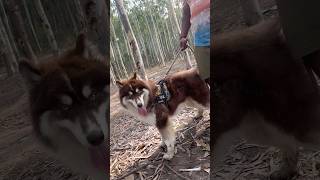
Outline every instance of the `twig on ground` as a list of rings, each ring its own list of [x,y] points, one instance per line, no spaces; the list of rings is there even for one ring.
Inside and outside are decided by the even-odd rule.
[[[201,167],[195,167],[197,168],[185,169],[179,169],[179,171],[184,172],[188,172],[201,171]]]
[[[157,162],[156,158],[155,160],[147,162],[147,163],[140,166],[132,170],[117,178],[114,180],[119,180],[123,179],[128,176],[146,167],[147,166],[152,164],[152,165]]]
[[[153,180],[160,179],[160,177],[162,173],[164,165],[164,160],[162,160],[162,161],[157,167],[155,170],[155,172],[149,177],[148,176],[148,180],[149,178],[152,179]]]
[[[173,172],[182,179],[187,180],[191,180],[191,179],[184,176],[176,171],[166,163],[164,163],[164,167],[165,166],[170,170]]]

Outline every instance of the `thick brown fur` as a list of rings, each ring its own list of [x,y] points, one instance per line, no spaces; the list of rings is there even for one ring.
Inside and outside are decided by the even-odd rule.
[[[220,137],[238,128],[245,122],[250,122],[247,124],[253,124],[262,119],[263,124],[267,124],[275,128],[278,132],[294,139],[297,144],[294,144],[290,142],[280,142],[282,137],[271,139],[272,134],[267,135],[261,144],[274,145],[285,151],[295,152],[298,144],[312,144],[319,148],[320,143],[314,135],[320,133],[320,117],[319,94],[305,68],[302,60],[293,58],[285,39],[282,33],[280,24],[277,19],[272,19],[247,29],[226,34],[214,35],[212,50],[213,54],[212,59],[214,70],[213,80],[214,84],[213,91],[214,108],[213,112],[215,117],[213,123],[214,131],[212,144],[215,149]],[[270,176],[276,179],[286,179],[294,170],[296,161],[295,157],[290,157],[293,162],[289,165],[282,165],[292,170],[283,170],[280,175]],[[263,131],[261,128],[251,133],[251,136],[258,136],[257,131]],[[290,146],[281,146],[285,143],[291,143]],[[291,156],[295,154],[291,152]]]
[[[109,86],[109,79],[107,75],[108,66],[106,60],[102,60],[97,52],[93,51],[93,47],[86,39],[84,35],[79,35],[75,48],[66,52],[60,56],[56,55],[48,59],[39,60],[39,63],[34,64],[26,60],[19,63],[20,72],[24,79],[28,89],[34,133],[41,143],[48,154],[52,155],[74,170],[89,176],[95,179],[106,179],[108,176],[105,168],[109,162],[108,149],[106,146],[109,132],[108,128],[109,120],[108,110]]]
[[[106,74],[106,72],[108,67],[106,61],[101,60],[99,54],[93,57],[85,54],[86,45],[87,41],[84,35],[80,33],[75,48],[66,52],[60,56],[55,56],[48,59],[39,60],[40,63],[34,64],[26,60],[21,62],[20,67],[22,74],[25,66],[26,67],[34,71],[34,75],[39,76],[34,78],[41,78],[41,82],[36,82],[33,84],[29,84],[30,96],[30,102],[32,102],[32,106],[31,108],[33,119],[34,130],[37,135],[41,137],[45,144],[50,145],[50,143],[47,138],[42,138],[39,127],[39,116],[48,106],[52,106],[56,101],[52,94],[59,94],[68,93],[68,82],[71,78],[74,84],[86,82],[95,82],[95,87],[100,88],[109,83],[110,79],[105,76],[100,76]],[[40,101],[36,99],[42,99],[47,96],[46,101]],[[82,112],[73,112],[77,114]]]

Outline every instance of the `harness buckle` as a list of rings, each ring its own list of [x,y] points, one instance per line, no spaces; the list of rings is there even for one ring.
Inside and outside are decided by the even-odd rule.
[[[164,80],[160,80],[157,84],[158,88],[158,90],[155,103],[166,103],[166,105],[169,100],[170,100],[171,96],[171,95],[166,85],[166,82]]]

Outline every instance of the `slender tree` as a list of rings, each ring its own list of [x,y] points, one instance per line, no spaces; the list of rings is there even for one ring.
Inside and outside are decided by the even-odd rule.
[[[11,28],[9,24],[9,19],[6,12],[4,7],[3,0],[0,0],[0,5],[2,13],[3,21],[5,28],[6,33],[8,34],[10,45],[13,51],[15,56],[18,57],[19,55],[19,53],[13,36]]]
[[[112,67],[111,65],[110,68],[110,78],[113,85],[117,84],[116,83],[116,81],[113,68]]]
[[[169,7],[169,11],[171,15],[172,19],[173,17],[174,27],[176,27],[178,30],[178,32],[181,32],[179,23],[178,22],[176,14],[174,8],[174,2],[175,1],[171,0],[168,3]],[[186,58],[182,58],[185,60],[186,68],[189,69],[192,67],[191,64],[190,56],[189,55],[187,51],[185,51],[186,55]]]
[[[48,20],[47,16],[43,8],[41,0],[35,0],[35,7],[40,17],[40,20],[43,27],[46,32],[46,35],[48,39],[48,41],[54,53],[59,54],[59,50],[57,42],[51,27],[51,25]]]
[[[112,43],[110,41],[110,45],[109,48],[110,46],[110,51],[111,57],[113,64],[114,65],[119,78],[121,78],[123,73],[122,69],[121,69],[119,64],[115,56]]]
[[[69,16],[71,20],[72,26],[74,33],[78,33],[79,32],[76,22],[74,14],[72,12],[72,8],[70,7],[71,5],[70,6],[71,1],[63,1],[66,3],[66,7],[68,15]]]
[[[11,1],[6,1],[7,8],[11,19],[12,26],[12,30],[15,38],[15,42],[16,42],[19,48],[20,52],[20,56],[22,56],[36,63],[37,59],[35,54],[30,44],[25,27],[24,26],[23,19],[21,14],[21,10],[18,5],[17,0],[9,0]]]
[[[31,16],[29,10],[28,5],[26,1],[27,0],[22,0],[22,4],[26,14],[26,18],[28,23],[28,25],[30,28],[34,39],[36,43],[36,45],[40,52],[42,51],[42,49],[39,42],[38,37],[33,24]]]
[[[4,59],[7,71],[8,76],[10,76],[16,72],[17,70],[17,62],[9,41],[8,36],[5,30],[4,24],[1,18],[0,19],[0,52],[4,57]]]
[[[117,54],[119,55],[119,59],[121,66],[123,70],[123,72],[126,78],[128,77],[128,74],[125,66],[124,65],[124,64],[121,54],[117,40],[117,37],[115,33],[114,28],[112,23],[110,23],[110,28],[111,34],[113,37],[113,43],[116,48]],[[111,48],[113,52],[113,50],[112,48],[110,45],[110,50],[111,52]]]
[[[100,51],[106,59],[109,57],[109,53],[108,49],[109,43],[109,33],[108,35],[109,20],[108,9],[105,0],[80,0],[80,4],[84,15],[86,28],[84,29],[89,40],[97,44]]]
[[[165,65],[165,63],[163,53],[161,49],[159,41],[159,37],[157,28],[155,24],[155,21],[153,17],[153,13],[151,12],[151,8],[149,0],[148,3],[145,3],[146,7],[147,8],[149,13],[148,12],[149,16],[149,22],[151,23],[153,35],[154,35],[153,38],[153,42],[158,53],[157,53],[160,59],[159,59],[161,64],[164,65]]]
[[[134,58],[136,67],[141,78],[146,79],[148,79],[147,78],[144,65],[139,47],[135,36],[133,32],[127,15],[123,5],[123,0],[114,0],[114,1],[116,5],[119,16],[126,33],[126,35],[132,51],[133,53]]]
[[[85,30],[87,26],[86,23],[85,16],[84,14],[79,0],[73,0],[75,6],[76,14],[77,15],[75,15],[80,22],[80,31],[86,32],[85,31],[87,30]]]

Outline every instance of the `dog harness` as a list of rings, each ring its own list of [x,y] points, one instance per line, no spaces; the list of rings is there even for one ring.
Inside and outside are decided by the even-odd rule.
[[[155,101],[154,103],[157,104],[162,103],[166,103],[166,105],[169,100],[170,100],[171,96],[171,95],[168,89],[165,81],[164,80],[160,80],[157,84],[156,86],[158,87],[157,89]]]

